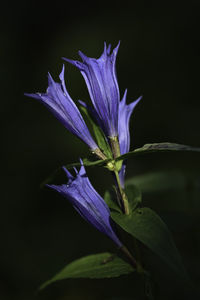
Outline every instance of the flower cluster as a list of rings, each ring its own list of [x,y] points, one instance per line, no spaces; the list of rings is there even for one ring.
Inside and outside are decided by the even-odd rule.
[[[103,54],[97,59],[88,57],[79,51],[82,62],[65,58],[63,59],[78,68],[83,76],[87,86],[91,100],[93,106],[89,106],[80,101],[88,110],[92,115],[98,125],[102,130],[108,143],[111,143],[112,140],[116,140],[119,146],[120,154],[124,154],[128,152],[130,148],[130,142],[129,121],[134,109],[141,97],[130,104],[126,104],[127,90],[120,101],[119,87],[116,75],[116,60],[119,44],[111,53],[111,45],[107,46],[105,42]],[[75,178],[65,169],[68,179],[68,183],[60,186],[52,185],[48,186],[59,192],[69,200],[75,208],[85,219],[99,230],[108,236],[120,247],[121,243],[115,233],[110,218],[109,210],[105,202],[92,186],[87,176],[83,164],[78,174],[77,170]],[[78,108],[70,96],[66,88],[64,78],[64,65],[60,77],[60,83],[55,82],[49,73],[48,76],[48,87],[46,93],[26,94],[28,96],[35,98],[44,104],[67,129],[87,144],[92,151],[101,153],[101,149],[93,138]],[[125,163],[123,163],[119,175],[121,186],[124,189],[125,167]]]

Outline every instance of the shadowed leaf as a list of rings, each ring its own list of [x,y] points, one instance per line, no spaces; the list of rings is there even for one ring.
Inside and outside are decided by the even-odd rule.
[[[173,191],[183,189],[187,186],[188,180],[187,176],[180,171],[174,170],[171,171],[157,171],[151,172],[144,174],[138,175],[128,179],[126,182],[127,187],[128,187],[133,184],[140,188],[143,194],[144,193],[154,193],[165,192],[169,190]]]
[[[96,254],[83,257],[74,261],[69,264],[56,275],[51,279],[44,283],[40,288],[41,289],[45,288],[45,287],[54,282],[65,279],[74,278],[88,278],[95,279],[106,278],[110,278],[117,277],[121,275],[128,274],[134,271],[133,267],[114,254],[108,253],[103,253],[99,254]]]
[[[136,185],[130,184],[132,185],[126,185],[125,187],[125,191],[128,198],[129,204],[131,211],[135,210],[138,205],[138,204],[142,202],[142,196],[141,191]]]
[[[180,275],[183,279],[188,280],[186,273],[179,254],[175,245],[172,237],[166,225],[161,219],[154,211],[149,208],[139,208],[133,211],[131,215],[126,215],[120,214],[116,212],[111,212],[111,216],[116,223],[135,238],[137,239],[150,249],[156,254],[160,256],[176,273]]]
[[[138,148],[130,152],[120,156],[116,159],[116,161],[125,159],[130,158],[136,155],[146,154],[154,152],[165,152],[176,151],[180,151],[185,152],[183,151],[190,152],[200,152],[200,148],[193,147],[185,145],[178,144],[174,143],[165,142],[161,143],[145,144],[143,147],[139,148]]]

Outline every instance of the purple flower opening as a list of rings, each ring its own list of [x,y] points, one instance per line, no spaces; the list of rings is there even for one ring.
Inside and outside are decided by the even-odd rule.
[[[130,118],[134,110],[134,109],[138,103],[142,98],[142,96],[133,102],[127,105],[126,102],[127,90],[125,90],[124,96],[120,102],[119,107],[119,127],[118,125],[119,139],[120,151],[121,155],[122,155],[129,152],[130,148],[130,132],[129,128]],[[120,181],[120,182],[123,188],[124,187],[125,171],[126,165],[124,162],[119,173]]]
[[[96,191],[91,184],[86,174],[84,166],[82,165],[79,172],[75,169],[76,173],[76,177],[72,176],[72,175],[65,167],[64,169],[68,178],[68,183],[61,185],[46,185],[60,193],[66,198],[70,201],[73,206],[79,213],[83,218],[91,224],[97,229],[101,232],[106,235],[110,238],[116,243],[119,248],[123,245],[118,238],[113,228],[112,219],[111,221],[109,208],[102,198]]]
[[[64,59],[78,68],[83,76],[85,80],[94,108],[99,120],[102,129],[107,137],[111,137],[118,136],[118,113],[120,98],[119,89],[116,74],[116,69],[115,67],[117,54],[120,43],[116,47],[111,54],[111,44],[107,47],[105,42],[104,44],[104,51],[102,55],[97,59],[88,57],[80,51],[79,52],[80,57],[82,58],[82,62],[72,60],[65,58]]]
[[[64,78],[64,65],[62,71],[59,76],[61,83],[56,83],[53,79],[49,73],[48,76],[48,87],[46,93],[26,94],[25,95],[36,99],[42,102],[54,115],[69,131],[78,137],[82,140],[93,150],[98,148],[97,144],[96,144],[91,135],[77,107],[74,102],[71,98],[66,88]]]

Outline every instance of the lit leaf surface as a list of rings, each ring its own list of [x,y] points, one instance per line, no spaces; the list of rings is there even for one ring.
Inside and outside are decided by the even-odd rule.
[[[111,212],[111,216],[116,223],[127,232],[137,239],[150,249],[156,254],[160,256],[175,272],[186,279],[187,277],[185,270],[181,261],[181,259],[168,228],[158,215],[151,209],[146,207],[144,208],[139,208],[135,210],[129,215],[124,215],[117,212]]]
[[[74,261],[69,264],[56,275],[51,279],[44,283],[40,288],[41,289],[45,288],[45,287],[54,282],[65,279],[74,278],[89,278],[93,279],[108,278],[117,277],[121,275],[128,274],[134,271],[133,267],[114,254],[108,253],[102,253],[100,254],[91,255],[80,258]]]
[[[143,147],[139,148],[138,148],[130,152],[120,156],[116,159],[116,161],[125,159],[130,158],[136,155],[146,154],[154,152],[168,152],[172,151],[195,152],[200,152],[200,148],[192,147],[190,146],[173,143],[164,142],[162,143],[145,144]]]

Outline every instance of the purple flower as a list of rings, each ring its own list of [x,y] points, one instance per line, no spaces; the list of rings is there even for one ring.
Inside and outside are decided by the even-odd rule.
[[[111,218],[110,217],[110,213],[109,209],[107,205],[102,198],[96,191],[91,184],[86,174],[84,166],[82,165],[79,172],[75,169],[76,173],[76,177],[72,176],[68,170],[64,168],[68,178],[68,183],[61,185],[47,185],[51,188],[62,194],[66,198],[70,201],[73,206],[85,220],[89,222],[101,232],[108,236],[110,238],[121,248],[122,244],[114,231]]]
[[[81,72],[85,80],[95,111],[95,112],[98,117],[101,126],[104,132],[107,137],[113,137],[118,136],[118,111],[120,99],[119,90],[116,74],[115,66],[116,58],[119,46],[119,43],[112,53],[110,53],[111,49],[111,44],[107,47],[105,42],[104,47],[104,51],[102,55],[97,59],[88,57],[79,50],[79,54],[83,62],[76,61],[64,58],[64,59],[77,67]]]
[[[64,65],[62,71],[59,77],[61,82],[62,83],[56,83],[53,79],[49,73],[48,76],[48,87],[46,93],[26,94],[25,95],[35,98],[42,102],[68,130],[75,135],[81,139],[93,150],[98,148],[97,144],[96,144],[91,135],[77,107],[71,98],[66,88],[64,80]]]
[[[130,135],[129,126],[130,118],[137,103],[141,100],[142,96],[130,104],[127,105],[126,102],[127,90],[125,90],[124,96],[120,102],[119,107],[119,124],[118,126],[119,138],[120,152],[122,156],[124,154],[130,151]],[[119,173],[120,180],[122,187],[124,187],[124,183],[125,171],[126,166],[124,162]]]

